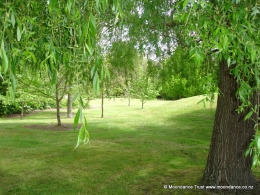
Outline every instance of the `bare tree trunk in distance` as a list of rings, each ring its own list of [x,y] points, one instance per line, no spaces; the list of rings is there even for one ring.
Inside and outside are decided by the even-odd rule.
[[[131,88],[129,80],[127,82],[127,92],[128,102],[128,106],[130,106],[131,101],[131,97],[130,88]]]
[[[245,157],[244,153],[248,147],[255,133],[254,126],[254,122],[251,120],[244,120],[246,113],[239,114],[236,110],[240,104],[239,100],[236,97],[236,92],[238,88],[238,85],[233,75],[231,75],[226,61],[222,60],[220,63],[220,77],[219,88],[220,92],[218,97],[217,106],[214,125],[210,148],[207,163],[201,183],[202,185],[207,186],[246,186],[253,189],[239,189],[212,190],[215,192],[225,195],[250,194],[260,194],[259,183],[254,176],[251,170],[252,160],[250,156]],[[257,103],[257,97],[256,94],[252,100],[253,104]],[[257,115],[256,113],[252,119],[256,119]]]
[[[67,109],[67,118],[72,118],[72,94],[70,93],[68,93]]]
[[[56,88],[55,92],[56,94],[55,95],[56,103],[57,117],[58,126],[61,126],[61,122],[60,111],[60,103],[58,89],[58,84],[56,84]]]
[[[130,106],[131,100],[130,95],[128,98],[128,106]]]

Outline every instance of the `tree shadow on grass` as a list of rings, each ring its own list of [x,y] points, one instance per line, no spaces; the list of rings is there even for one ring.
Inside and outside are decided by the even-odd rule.
[[[121,176],[120,181],[124,179],[128,182],[129,194],[192,194],[203,195],[208,193],[194,189],[190,190],[185,190],[181,189],[177,190],[169,189],[164,189],[164,185],[185,186],[191,186],[198,185],[200,177],[202,176],[204,167],[206,163],[207,154],[213,125],[214,112],[202,109],[182,114],[175,114],[166,118],[140,123],[132,123],[128,130],[115,125],[105,126],[100,127],[97,123],[89,123],[90,129],[91,139],[96,140],[87,152],[92,154],[87,157],[93,160],[93,163],[97,161],[97,154],[103,155],[98,160],[98,164],[103,166],[113,166],[108,163],[121,161],[115,164],[125,165],[127,170],[133,171],[126,174],[125,178]],[[39,172],[37,177],[30,176],[35,181],[31,184],[29,181],[25,182],[26,189],[19,187],[24,178],[18,178],[18,184],[14,184],[14,193],[8,194],[22,194],[18,190],[25,193],[31,191],[31,194],[53,194],[52,190],[57,188],[61,192],[55,194],[74,194],[67,191],[71,187],[76,195],[77,189],[73,188],[68,180],[61,175],[53,175],[49,176],[46,171]],[[127,178],[130,174],[134,175],[134,181],[128,181]],[[118,172],[123,171],[117,166]],[[69,186],[63,189],[59,189],[65,186]],[[106,142],[112,143],[114,144],[106,144]]]
[[[0,194],[16,194],[17,192],[15,188],[14,190],[14,186],[15,186],[20,183],[22,183],[22,178],[19,177],[12,173],[9,173],[9,172],[2,169],[0,169]],[[11,180],[9,179],[12,178]]]
[[[136,125],[135,128],[140,130],[138,134],[139,137],[144,137],[143,142],[150,144],[150,148],[148,152],[152,158],[157,159],[158,164],[154,164],[153,169],[147,173],[145,177],[141,178],[144,182],[140,187],[143,194],[202,194],[200,195],[211,194],[204,190],[195,189],[194,185],[199,185],[199,182],[203,174],[204,166],[205,168],[213,126],[215,110],[207,109],[199,109],[194,111],[181,114],[177,114],[169,117],[157,123],[149,124]],[[193,190],[183,189],[170,189],[170,186],[192,186]],[[161,172],[161,174],[156,174],[156,172]],[[167,189],[163,189],[165,184]],[[140,152],[144,151],[141,147]]]
[[[55,119],[56,117],[56,109],[51,109],[49,110],[36,110],[29,113],[25,113],[23,116],[23,119],[37,120],[42,119]],[[21,118],[21,114],[11,114],[4,117],[2,118],[5,119],[19,119]],[[66,118],[67,116],[67,112],[65,111],[60,111],[60,114],[62,118]],[[75,115],[75,113],[72,114]]]
[[[55,123],[48,123],[36,124],[32,122],[28,123],[20,123],[9,121],[11,122],[5,122],[4,124],[0,124],[0,130],[17,130],[23,128],[21,129],[38,130],[55,131],[70,131],[74,130],[74,127],[72,123],[63,123],[61,124],[63,125],[59,126]],[[79,130],[81,126],[81,123],[77,125],[75,130]]]
[[[62,177],[58,173],[56,176],[52,173],[49,174],[45,171],[41,172],[40,170],[36,173],[29,170],[25,170],[21,173],[11,173],[8,171],[1,169],[0,172],[0,194],[5,195],[14,194],[21,195],[25,194],[29,195],[40,194],[77,194],[82,190],[76,188],[78,187],[71,183],[67,177]]]
[[[64,123],[60,126],[59,126],[56,124],[35,124],[23,126],[25,128],[35,130],[41,130],[58,131],[69,131],[74,130],[73,124],[68,124]],[[80,127],[80,125],[77,125],[76,129],[77,131]]]

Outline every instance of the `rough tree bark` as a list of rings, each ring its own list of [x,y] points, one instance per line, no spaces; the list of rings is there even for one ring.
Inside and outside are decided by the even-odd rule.
[[[219,88],[220,92],[217,103],[217,107],[211,143],[209,154],[205,171],[201,183],[205,186],[240,186],[246,188],[242,186],[253,186],[253,189],[245,189],[237,190],[239,189],[227,190],[212,190],[220,194],[229,195],[236,194],[260,194],[260,186],[258,182],[251,171],[252,159],[251,157],[245,157],[244,153],[251,141],[255,133],[254,126],[254,122],[251,120],[244,120],[245,114],[247,113],[238,114],[236,110],[240,103],[235,94],[238,87],[238,85],[233,75],[231,75],[226,61],[220,61],[220,77]],[[254,104],[258,101],[256,93],[252,101]],[[252,118],[256,119],[257,115],[256,113]]]

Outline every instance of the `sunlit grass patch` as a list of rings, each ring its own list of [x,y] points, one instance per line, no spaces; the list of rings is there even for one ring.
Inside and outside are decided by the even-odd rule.
[[[105,100],[105,109],[104,118],[100,118],[101,111],[100,100],[90,100],[90,109],[86,109],[84,113],[88,121],[90,137],[90,144],[82,145],[74,151],[78,131],[71,130],[63,131],[53,131],[39,128],[33,129],[34,124],[43,127],[56,124],[55,110],[49,110],[30,115],[21,120],[17,118],[0,119],[0,151],[1,155],[0,186],[0,194],[106,194],[206,194],[202,191],[196,191],[181,190],[173,192],[169,189],[164,189],[164,185],[197,185],[205,167],[214,118],[214,110],[209,107],[204,109],[202,105],[196,105],[202,97],[195,97],[174,101],[155,100],[146,103],[142,110],[140,100],[132,99],[130,108],[127,101],[119,99]],[[66,125],[72,124],[73,119],[67,119],[65,109],[62,109],[62,122]]]

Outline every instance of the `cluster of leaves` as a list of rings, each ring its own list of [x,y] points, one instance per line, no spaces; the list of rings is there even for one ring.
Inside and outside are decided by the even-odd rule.
[[[258,0],[251,1],[241,0],[227,2],[221,1],[213,1],[207,2],[203,1],[189,1],[180,1],[180,6],[183,6],[183,10],[177,18],[175,19],[184,22],[187,27],[186,36],[189,40],[190,38],[191,55],[197,63],[200,63],[206,59],[214,50],[216,51],[215,58],[220,61],[223,60],[227,61],[228,65],[232,70],[232,73],[235,77],[239,86],[237,93],[237,97],[241,100],[241,105],[238,109],[239,112],[243,112],[247,110],[247,108],[256,106],[251,104],[252,97],[255,91],[259,91],[260,84],[259,73],[260,68],[259,49],[259,16],[260,18]],[[190,14],[191,10],[193,14]]]
[[[165,99],[171,99],[173,100],[197,95],[201,94],[206,93],[203,86],[204,80],[207,73],[206,68],[201,65],[196,64],[192,59],[190,59],[188,51],[186,49],[179,46],[174,52],[172,56],[163,62],[161,71],[160,72],[160,82],[161,88],[160,95]]]

